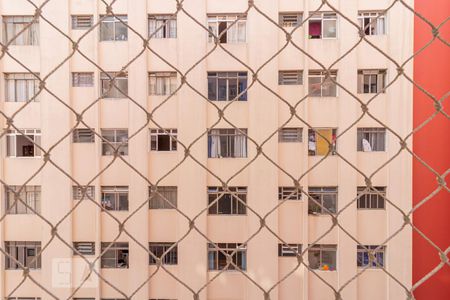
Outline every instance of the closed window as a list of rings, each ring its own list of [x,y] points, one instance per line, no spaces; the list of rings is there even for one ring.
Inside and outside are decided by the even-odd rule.
[[[246,271],[247,253],[247,248],[245,244],[235,243],[218,243],[216,244],[208,243],[208,270],[235,270],[238,268],[243,271]],[[231,255],[231,259],[233,263],[227,264],[227,255]]]
[[[279,243],[278,246],[278,256],[281,257],[293,257],[299,255],[301,255],[302,249],[302,245],[300,244],[285,244]]]
[[[93,132],[93,129],[83,128],[78,128],[73,131],[73,142],[76,143],[93,143],[94,141],[95,136]]]
[[[170,95],[176,90],[177,84],[176,80],[177,80],[176,72],[149,72],[149,95]]]
[[[386,70],[358,70],[358,93],[365,93],[363,94],[371,93],[375,93],[384,92],[386,76]]]
[[[38,101],[38,99],[33,97],[38,93],[39,89],[39,78],[38,80],[39,73],[34,74],[28,73],[5,73],[5,90],[6,94],[5,101],[10,102],[19,102],[34,101]]]
[[[247,187],[228,187],[229,191],[224,191],[222,187],[208,187],[208,214],[213,215],[246,215]]]
[[[230,101],[235,100],[237,96],[239,101],[247,101],[247,72],[208,72],[208,99],[214,101]]]
[[[219,38],[220,43],[246,43],[246,15],[208,15],[208,28],[210,32],[209,35],[209,42],[214,42],[214,36]]]
[[[149,37],[152,38],[164,39],[169,38],[177,38],[177,21],[176,16],[168,15],[149,15]]]
[[[92,72],[73,72],[72,75],[72,86],[75,87],[92,87],[94,83],[94,73]]]
[[[20,132],[16,130],[8,130],[6,135],[7,141],[7,157],[40,157],[41,151],[39,147],[38,147],[41,143],[41,131],[38,129],[22,129]]]
[[[303,129],[301,128],[296,128],[290,127],[292,128],[283,127],[285,128],[281,128],[278,132],[278,142],[283,143],[302,142],[302,135]]]
[[[89,29],[93,24],[93,16],[91,15],[72,15],[72,29],[75,30]]]
[[[150,197],[149,202],[149,209],[173,209],[177,207],[177,186],[158,186],[157,191],[152,193],[150,187],[149,190]]]
[[[386,143],[386,128],[357,128],[357,151],[367,152],[378,151],[385,151]]]
[[[284,12],[279,14],[279,25],[283,27],[295,27],[301,24],[302,22],[302,13],[300,12]]]
[[[102,155],[113,155],[116,148],[120,155],[128,155],[128,129],[102,129],[101,132],[103,140],[102,141]]]
[[[102,206],[105,210],[116,211],[128,211],[128,186],[101,186],[101,202]]]
[[[126,41],[128,38],[128,33],[126,23],[127,25],[127,16],[123,15],[119,16],[107,16],[101,20],[100,29],[100,41]],[[102,19],[105,16],[101,16]]]
[[[128,242],[115,242],[111,243],[107,242],[101,242],[101,268],[129,268],[129,247]]]
[[[311,13],[309,20],[309,39],[330,39],[337,38],[337,17],[336,13],[324,13],[318,12],[320,13]]]
[[[5,187],[6,201],[6,214],[36,214],[32,211],[40,212],[41,200],[41,188],[42,187],[38,186],[27,185],[23,187],[21,186],[11,186]],[[15,203],[16,192],[19,197]]]
[[[106,98],[125,98],[128,93],[128,80],[127,73],[119,72],[110,72],[108,73],[101,73],[101,97]]]
[[[302,190],[295,187],[279,187],[278,190],[278,200],[301,200],[302,194]]]
[[[318,156],[331,155],[335,155],[336,147],[336,134],[337,130],[330,128],[318,128],[314,129],[308,129],[308,152],[309,156]]]
[[[76,186],[73,186],[72,190],[72,194],[73,200],[86,200],[90,199],[87,197],[90,197],[91,199],[95,199],[95,187],[93,186],[83,186],[84,190],[80,187]]]
[[[95,253],[95,243],[93,242],[73,242],[73,247],[78,251],[74,251],[73,255],[94,255]]]
[[[337,187],[308,187],[308,213],[313,215],[328,214],[330,213],[333,214],[337,212]]]
[[[5,252],[10,255],[5,257],[5,269],[20,269],[23,267],[27,267],[31,269],[41,269],[41,257],[40,253],[41,249],[41,242],[33,241],[5,241]],[[8,256],[12,256],[15,260],[12,259]]]
[[[302,85],[303,83],[302,77],[304,73],[300,70],[287,70],[285,71],[279,71],[279,77],[278,84],[281,85]]]
[[[363,245],[365,246],[357,245],[357,266],[364,268],[380,268],[384,267],[385,257],[386,246],[370,245]]]
[[[3,26],[4,42],[7,43],[11,42],[11,45],[39,45],[39,26],[38,19],[34,20],[32,16],[3,16]],[[20,33],[21,35],[15,36]]]
[[[308,87],[308,93],[310,97],[337,97],[337,87],[336,83],[331,80],[336,81],[337,77],[337,70],[330,70],[330,76],[327,77],[325,71],[317,70],[310,70],[308,74],[308,78],[309,82]]]
[[[177,149],[177,140],[176,142],[177,134],[177,129],[151,129],[150,132],[150,149],[153,151],[176,151]]]
[[[367,35],[382,35],[386,34],[386,16],[381,12],[366,12],[362,11],[358,13],[358,19],[360,26],[364,31],[366,36]]]
[[[337,245],[317,244],[311,247],[308,252],[309,267],[316,270],[331,271],[336,271],[336,259]]]
[[[357,198],[358,196],[357,205],[357,209],[385,209],[386,187],[373,187],[369,189],[365,187],[357,187]]]
[[[246,135],[247,131],[246,129],[240,129],[239,131],[235,129],[211,129],[208,134],[208,158],[240,158],[247,157],[247,139]]]
[[[153,253],[154,255],[155,256],[161,259],[162,264],[169,265],[176,265],[178,262],[178,255],[177,246],[171,247],[175,244],[173,243],[158,243],[150,242],[149,245],[149,251]],[[155,266],[156,262],[155,258],[151,255],[149,255],[149,264]]]

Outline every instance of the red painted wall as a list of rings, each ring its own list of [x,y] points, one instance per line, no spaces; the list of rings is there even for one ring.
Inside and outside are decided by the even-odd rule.
[[[450,48],[436,39],[434,43],[414,59],[414,81],[440,100],[450,89]],[[413,142],[413,151],[441,175],[450,167],[450,121],[440,113],[425,127],[414,135]],[[413,223],[440,248],[445,251],[450,245],[450,194],[443,189],[438,194],[417,210],[413,216]],[[414,231],[413,236],[413,283],[417,282],[436,267],[441,261],[437,251],[425,240]],[[437,273],[413,292],[417,300],[450,300],[450,266],[446,265]],[[436,176],[424,167],[418,160],[414,159],[413,166],[413,200],[415,205],[438,187]],[[415,0],[415,10],[430,21],[437,27],[441,23],[450,15],[450,0]],[[415,128],[432,115],[435,110],[433,101],[416,88],[414,92],[414,124]],[[416,16],[415,21],[415,31],[414,47],[416,52],[433,38],[432,28]],[[440,34],[446,41],[450,41],[450,20],[440,30]],[[446,113],[450,115],[450,95],[442,102]],[[450,186],[450,174],[446,178],[447,186]]]

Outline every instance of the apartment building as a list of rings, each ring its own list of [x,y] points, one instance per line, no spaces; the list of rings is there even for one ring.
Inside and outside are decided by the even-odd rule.
[[[0,0],[2,41],[10,44],[0,63],[2,126],[8,129],[1,139],[1,174],[2,185],[0,230],[1,254],[0,296],[6,299],[126,299],[206,299],[210,300],[297,299],[335,299],[335,290],[344,299],[402,299],[411,283],[411,234],[400,211],[411,209],[411,155],[401,151],[398,136],[405,137],[412,129],[412,84],[399,77],[396,62],[403,62],[413,54],[413,14],[398,4],[383,13],[391,1],[352,0],[332,2],[337,12],[317,0],[256,0],[247,12],[249,1],[198,0],[181,2],[178,14],[175,0],[117,0],[112,4],[113,17],[102,0],[53,0],[43,5],[41,18],[34,20],[35,8],[26,0]],[[88,261],[100,276],[94,274],[79,287],[89,271]],[[288,41],[285,35],[305,20]],[[359,26],[364,26],[365,41],[360,41]],[[412,67],[407,63],[402,71],[410,75]],[[147,49],[142,39],[151,37]],[[306,248],[301,266],[299,256]],[[15,201],[18,195],[26,204]]]

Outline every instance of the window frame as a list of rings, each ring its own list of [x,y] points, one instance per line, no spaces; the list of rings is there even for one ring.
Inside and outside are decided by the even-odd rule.
[[[128,98],[128,72],[100,72],[100,95],[101,99],[121,99]],[[124,85],[125,89],[120,85]]]
[[[365,246],[357,245],[357,268],[372,269],[381,269],[385,267],[386,257],[386,246],[384,245],[370,245],[363,245]],[[371,260],[369,253],[372,250],[375,260]],[[363,248],[367,248],[367,250]]]
[[[278,257],[294,257],[301,256],[302,254],[302,244],[290,244],[278,243]],[[292,249],[292,250],[290,249],[291,247]]]
[[[102,143],[102,156],[109,156],[114,155],[114,149],[117,149],[117,146],[121,145],[119,151],[121,156],[126,156],[129,154],[128,143],[128,129],[101,129]],[[110,143],[105,142],[105,133],[110,132],[112,131],[113,141],[107,141]],[[122,142],[118,141],[119,136],[118,134],[120,131],[123,135],[126,131],[126,141],[127,142],[123,141]],[[112,146],[108,145],[110,144],[115,147],[110,155],[108,151],[105,151]]]
[[[247,129],[242,129],[242,128],[238,130],[233,128],[213,128],[208,131],[208,158],[248,158],[248,146]],[[243,140],[239,142],[243,144],[243,150],[241,154],[240,151],[235,151],[236,145],[236,139],[239,137]],[[212,153],[214,152],[212,146],[214,139],[218,139],[217,146],[215,150],[216,154]],[[225,139],[226,149],[222,150],[222,137],[226,138]],[[223,151],[225,155],[221,155]],[[234,147],[230,148],[232,144]],[[219,138],[213,138],[217,136]],[[245,134],[240,133],[244,132]],[[226,133],[223,132],[226,131]]]
[[[92,185],[88,186],[84,186],[82,187],[86,188],[86,192],[84,196],[83,196],[81,188],[75,185],[73,186],[72,187],[72,199],[75,200],[89,200],[88,196],[95,200],[95,186]]]
[[[128,27],[124,25],[121,21],[125,22],[124,23],[128,25],[128,16],[126,15],[117,15],[111,16],[105,15],[101,15],[100,17],[99,32],[100,36],[99,38],[99,42],[123,42],[128,41]],[[103,36],[104,25],[106,23],[112,23],[112,33],[113,39],[104,39]],[[116,36],[117,30],[117,26],[124,26],[126,30],[126,35],[125,33],[124,39],[118,39]],[[119,19],[121,20],[120,22]]]
[[[74,241],[73,243],[72,241],[73,248],[77,250],[79,252],[77,253],[74,249],[73,254],[75,256],[79,256],[80,254],[83,256],[90,255],[95,255],[95,242],[90,242]],[[82,249],[86,249],[89,251],[84,250]]]
[[[283,127],[278,130],[278,142],[281,143],[302,143],[303,141],[303,128],[301,127]]]
[[[6,148],[7,146],[6,156],[10,158],[40,158],[42,153],[40,148],[35,145],[36,144],[41,145],[41,129],[20,129],[25,134],[23,134],[18,131],[14,129],[8,129],[6,136]],[[33,156],[23,155],[17,157],[17,137],[25,138],[28,143],[30,141],[24,136],[33,136]],[[11,142],[14,146],[14,155],[12,155],[10,151],[12,149]]]
[[[278,85],[286,86],[290,86],[303,85],[303,70],[279,70],[278,73]],[[298,77],[295,80],[294,76]]]
[[[93,131],[96,130],[93,128],[75,128],[72,133],[72,143],[83,144],[90,143],[94,143],[95,141],[95,135]]]
[[[92,15],[82,14],[78,14],[80,15],[71,15],[71,29],[74,30],[87,30],[91,28],[93,26],[94,16]],[[87,18],[89,18],[89,20],[87,23]],[[85,18],[85,20],[82,19]]]
[[[148,72],[149,88],[149,96],[165,96],[172,95],[177,89],[177,72],[168,71],[170,72],[163,72],[160,71],[156,72]],[[161,86],[164,91],[161,91]],[[162,84],[160,83],[162,80]]]
[[[176,152],[178,147],[177,136],[178,130],[173,128],[163,129],[156,128],[154,129],[150,129],[150,151],[153,152]],[[159,137],[162,136],[168,136],[169,138],[169,149],[167,150],[159,150]]]
[[[32,102],[39,102],[39,98],[40,84],[39,73],[4,73],[5,87],[5,102],[12,102],[17,103],[34,101]],[[25,89],[24,91],[27,96],[25,100],[18,99],[19,83],[23,83]],[[10,95],[12,91],[9,86],[12,81],[14,87],[13,91],[14,95]],[[33,91],[31,91],[31,84],[32,86]]]
[[[20,262],[24,267],[28,267],[30,269],[41,269],[41,264],[42,254],[41,256],[42,245],[40,241],[4,241],[5,247],[5,252],[16,259],[19,263],[18,263],[11,259],[7,256],[5,256],[5,270],[13,270],[22,269],[19,265]],[[30,255],[31,252],[27,251],[33,249],[34,255]],[[30,257],[34,257],[29,260],[32,261],[28,261]],[[33,261],[35,257],[36,259]]]
[[[357,152],[363,152],[367,153],[374,152],[387,152],[387,132],[386,128],[382,127],[357,127]],[[364,138],[369,143],[370,147],[370,151],[365,151],[363,143]],[[378,145],[378,141],[380,141],[381,145]],[[381,134],[381,138],[377,137]],[[367,134],[368,139],[365,138]],[[371,143],[375,142],[376,144]]]
[[[178,191],[177,186],[157,186],[157,191],[153,197],[152,198],[152,194],[151,187],[149,187],[149,209],[173,209],[177,208],[178,196]],[[173,195],[174,193],[174,199],[171,197],[166,195],[168,194],[168,193]],[[169,201],[174,207],[170,206]]]
[[[240,44],[247,43],[247,38],[248,34],[247,29],[247,17],[245,14],[241,14],[208,14],[207,17],[208,39],[208,43],[214,43],[214,37],[209,31],[213,32],[220,40],[220,44]],[[220,33],[220,29],[221,23],[226,23],[225,29],[228,28],[227,33],[219,37]],[[231,30],[235,30],[237,38],[234,40],[229,38],[229,34],[228,34]],[[243,40],[239,34],[239,30],[243,30]],[[229,28],[228,27],[237,20],[239,20]],[[225,35],[226,41],[223,41],[223,39]],[[243,29],[238,27],[243,25]]]
[[[387,14],[386,14],[381,11],[358,11],[358,15],[357,19],[361,29],[364,31],[365,35],[369,37],[372,36],[380,36],[387,35],[388,33],[388,22]],[[383,33],[379,34],[373,34],[372,30],[374,29],[370,26],[368,26],[369,33],[368,35],[364,27],[372,23],[375,18],[377,18],[377,20],[373,25],[378,29],[380,19],[384,21],[383,27]],[[368,17],[369,21],[365,26],[364,23],[364,19],[365,19]]]
[[[338,187],[328,186],[308,186],[308,215],[327,215],[331,214],[333,215],[337,213],[338,209]],[[333,212],[328,208],[329,213],[324,209],[325,205],[323,204],[325,200],[324,201],[324,196],[329,196],[334,197],[334,204],[335,207]],[[311,200],[312,197],[321,204],[320,205]],[[316,195],[321,199],[315,199],[314,195]],[[320,210],[313,208],[310,206],[318,207]]]
[[[17,193],[22,186],[16,185],[9,185],[7,188],[5,185],[5,213],[12,215],[24,215],[35,214],[33,211],[18,200],[12,207],[14,200],[15,192]],[[41,186],[37,185],[26,185],[20,193],[19,197],[35,210],[36,212],[40,213],[41,203]]]
[[[308,156],[323,156],[327,155],[327,154],[329,150],[321,155],[322,152],[318,150],[318,141],[323,139],[318,133],[318,131],[331,131],[331,141],[326,140],[332,144],[332,149],[329,153],[328,155],[332,156],[336,155],[337,147],[337,128],[309,128],[308,131]],[[314,143],[314,149],[312,149],[312,143]]]
[[[101,200],[102,212],[107,211],[113,212],[124,211],[129,211],[129,186],[101,186]],[[111,195],[113,203],[108,206],[107,200],[104,197],[108,195]],[[121,197],[126,195],[126,207],[123,207],[123,203]]]
[[[366,191],[367,186],[357,186],[357,210],[386,210],[386,192],[387,188],[384,186],[371,187],[370,190]],[[384,194],[382,197],[377,193]],[[364,201],[364,207],[361,205]],[[377,192],[373,191],[374,188]],[[379,204],[382,203],[382,205]],[[372,205],[375,204],[377,205]]]
[[[232,101],[248,101],[248,71],[223,71],[225,72],[207,71],[208,100],[211,101],[227,102]],[[230,90],[234,87],[229,85],[235,81],[236,92],[236,97],[232,97]],[[220,89],[224,87],[220,83],[225,81],[225,100],[220,95]],[[215,85],[215,91],[213,92],[213,88]],[[213,93],[215,96],[213,97]]]
[[[222,252],[224,252],[229,255],[236,251],[232,256],[233,261],[240,270],[245,272],[247,269],[247,245],[240,243],[207,243],[207,249],[208,271],[222,271],[226,272],[231,271],[239,271],[231,263],[225,270],[226,263],[224,267],[219,264],[219,255],[224,256]],[[238,262],[240,255],[240,264],[236,262]],[[217,245],[217,248],[214,246]]]
[[[229,191],[224,191],[223,187],[215,186],[207,186],[207,208],[208,206],[207,215],[210,216],[243,216],[247,215],[247,206],[246,208],[248,191],[247,187],[240,186],[232,187],[228,187]],[[229,208],[230,206],[230,213],[221,212],[220,206],[226,201],[230,201]],[[244,202],[245,202],[245,205],[238,200],[238,198]],[[216,199],[219,199],[214,204],[210,206]]]
[[[310,268],[317,271],[337,271],[338,267],[338,260],[337,245],[329,244],[313,244],[315,245],[310,245],[310,247],[308,250],[308,264],[309,268]],[[329,267],[328,265],[328,269],[326,268],[324,262],[323,264],[324,258],[324,252],[332,252],[332,255],[334,255],[334,259],[335,263],[334,269]],[[319,264],[317,268],[314,268],[311,264],[311,257],[310,257],[312,253],[319,253]]]
[[[101,242],[101,252],[100,265],[101,269],[129,269],[129,257],[130,253],[129,248],[129,242]],[[122,255],[123,261],[123,265],[119,265],[119,257],[122,256],[118,254],[120,250]],[[113,264],[107,266],[106,262],[113,260]],[[111,251],[113,257],[105,257],[107,253],[109,255]],[[112,246],[105,250],[110,244]]]
[[[287,200],[286,201],[292,200],[295,201],[301,201],[302,199],[302,189],[301,187],[297,188],[294,186],[279,186],[278,189],[278,200],[281,201]]]
[[[338,15],[334,12],[311,12],[308,21],[308,39],[329,40],[334,40],[339,38],[339,30],[338,23],[339,25],[338,19],[339,21]],[[324,20],[335,20],[335,26],[336,30],[335,37],[324,37]],[[310,30],[309,26],[311,21],[319,21],[320,19],[321,25],[321,34],[319,38],[313,38],[310,34]],[[334,15],[334,18],[330,17],[331,18],[326,18],[326,15]]]
[[[176,245],[172,242],[149,242],[149,251],[151,252],[157,257],[161,259],[161,263],[161,264],[166,265],[177,265],[178,263],[178,245]],[[153,255],[149,254],[149,265],[156,265],[156,260],[151,256]],[[166,254],[166,252],[171,246],[175,245],[176,246],[171,249]],[[161,258],[163,256],[162,260]]]
[[[8,45],[17,46],[39,46],[40,42],[40,38],[39,17],[34,21],[34,16],[20,15],[2,15],[3,31],[3,40],[5,45],[10,42],[12,37],[14,37],[28,24],[32,23],[32,25],[28,27]],[[8,31],[8,24],[12,24],[13,33],[9,38]],[[17,43],[22,40],[20,39],[25,39],[22,35],[28,35],[26,39],[30,42]],[[18,29],[16,28],[18,24],[25,24],[23,27]]]
[[[72,77],[72,87],[93,87],[94,85],[94,72],[73,72],[71,73]]]
[[[337,83],[337,78],[338,74],[337,70],[330,70],[331,76],[326,77],[326,71],[322,70],[308,70],[308,97],[321,98],[335,98],[339,96],[338,85],[331,80],[332,77]],[[311,78],[316,78],[320,79],[319,88],[320,86],[320,96],[313,89],[313,85],[311,82]],[[324,95],[324,89],[325,91],[329,88],[324,88],[328,83],[328,81],[330,85],[329,89],[333,89],[332,85],[334,85],[335,94],[331,93],[329,95]],[[314,83],[315,86],[318,83]]]
[[[303,12],[279,12],[279,20],[278,25],[284,28],[294,28],[300,25],[303,21]],[[288,22],[284,20],[284,17],[291,17],[289,16],[294,16],[298,19],[295,21]]]
[[[176,39],[177,37],[178,26],[177,19],[177,15],[167,14],[148,14],[148,38],[155,39]],[[163,21],[164,26],[156,24],[159,21]],[[153,27],[151,22],[155,20],[154,31],[152,31]],[[158,35],[158,31],[162,31],[161,37],[159,33]],[[172,24],[175,23],[175,26]]]
[[[357,94],[374,94],[383,93],[387,92],[385,90],[387,78],[387,69],[358,69],[357,76],[358,77],[357,84]],[[375,76],[376,80],[375,85],[375,91],[372,91],[372,77]],[[368,92],[365,91],[365,84],[366,80],[365,79],[367,75],[369,83],[368,86]]]

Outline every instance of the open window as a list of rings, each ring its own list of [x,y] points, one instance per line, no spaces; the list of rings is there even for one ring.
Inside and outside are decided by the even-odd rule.
[[[336,147],[336,136],[337,130],[332,128],[318,128],[314,129],[308,129],[308,154],[311,156],[323,156],[328,154],[335,155]]]
[[[208,243],[208,270],[235,270],[238,268],[243,271],[246,271],[247,253],[247,248],[245,244],[235,243],[220,243],[214,244],[212,243]],[[234,264],[227,264],[227,256],[224,254],[231,255],[231,259]]]
[[[101,268],[129,268],[129,247],[128,242],[115,242],[111,243],[107,242],[101,242]]]
[[[247,137],[245,134],[247,133],[247,129],[240,129],[239,131],[236,129],[211,129],[208,134],[208,158],[242,158],[247,157]]]
[[[365,93],[363,94],[374,93],[385,92],[383,89],[385,88],[386,74],[386,70],[378,70],[358,70],[358,93]]]
[[[333,214],[337,212],[337,187],[308,187],[308,214],[315,215],[329,214]]]
[[[151,151],[176,151],[177,149],[177,140],[176,142],[177,134],[177,129],[151,129],[150,132],[151,148],[150,146]]]
[[[208,205],[212,205],[208,209],[208,215],[245,215],[246,213],[247,187],[229,187],[230,192],[224,191],[222,187],[208,187]]]
[[[161,259],[162,264],[167,265],[176,265],[178,262],[178,246],[172,247],[175,243],[160,243],[150,242],[149,245],[149,251],[151,252],[157,257]],[[149,264],[151,265],[155,265],[156,261],[154,257],[153,256],[149,254]],[[167,253],[165,252],[168,251]]]
[[[41,157],[41,151],[38,146],[41,142],[41,131],[38,129],[23,129],[22,133],[16,130],[7,130],[7,157]]]
[[[372,152],[385,151],[386,145],[386,128],[357,128],[357,151],[362,152]]]
[[[309,39],[332,39],[337,38],[337,17],[336,13],[324,13],[318,12],[320,13],[311,13],[309,20]]]
[[[381,12],[372,12],[362,11],[358,13],[358,19],[360,26],[364,31],[365,35],[370,35],[368,36],[377,35],[382,35],[386,34],[386,15]]]
[[[101,186],[101,202],[102,206],[105,210],[114,211],[127,211],[129,205],[128,200],[129,202],[128,195],[128,186]]]
[[[235,15],[208,15],[208,28],[215,36],[219,37],[221,43],[246,43],[246,15],[233,14]],[[209,32],[209,42],[213,42],[213,35]]]

